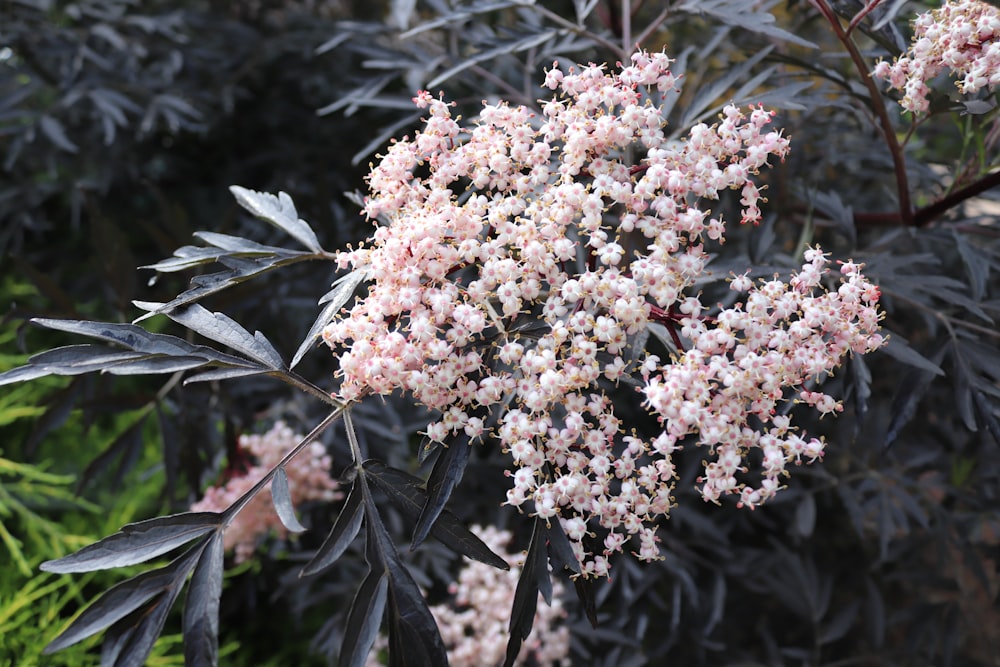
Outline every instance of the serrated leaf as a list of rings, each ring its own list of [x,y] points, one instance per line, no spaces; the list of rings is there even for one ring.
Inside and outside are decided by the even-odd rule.
[[[221,515],[213,512],[189,512],[127,524],[118,532],[63,558],[44,562],[39,567],[44,571],[60,574],[88,572],[127,566],[144,562],[168,552],[216,529],[221,525]]]
[[[524,641],[530,635],[536,612],[541,580],[540,571],[544,569],[544,578],[548,578],[542,521],[536,517],[531,540],[515,591],[508,629],[509,637],[506,652],[504,667],[512,667],[518,656]]]
[[[338,560],[358,535],[364,515],[362,508],[362,493],[357,482],[352,487],[333,527],[321,546],[302,570],[299,576],[308,576],[319,572],[328,567]]]
[[[283,525],[292,533],[302,533],[307,529],[300,523],[296,516],[292,501],[285,467],[281,466],[276,469],[271,482],[271,494],[274,507]]]
[[[363,468],[373,483],[387,495],[390,501],[412,520],[416,519],[426,501],[426,492],[422,487],[423,481],[403,471],[388,467],[380,461],[370,460],[364,462]],[[464,526],[448,509],[442,511],[431,530],[430,535],[456,552],[502,570],[509,570],[509,564],[502,558],[490,550],[481,539]]]
[[[698,94],[687,107],[680,123],[680,127],[688,128],[704,117],[707,109],[729,89],[749,73],[751,69],[764,59],[774,48],[770,46],[765,48],[726,72],[723,76],[699,88]]]
[[[221,364],[245,367],[253,367],[253,362],[220,352],[206,346],[194,345],[174,336],[149,332],[142,328],[133,324],[108,323],[77,320],[61,320],[42,318],[33,318],[30,322],[49,329],[78,334],[121,345],[132,350],[152,355],[201,357]]]
[[[481,51],[443,72],[427,83],[427,89],[435,88],[456,74],[485,61],[492,60],[502,55],[521,52],[534,48],[551,40],[564,31],[552,29],[541,33],[532,33],[522,38],[503,43],[494,48]]]
[[[160,313],[209,339],[218,342],[242,353],[274,370],[284,370],[284,363],[280,355],[269,341],[258,331],[251,335],[243,326],[223,313],[210,311],[198,304],[191,304],[168,310],[163,309],[165,304],[155,302],[133,301],[136,306],[149,312]]]
[[[524,4],[523,0],[503,0],[499,2],[484,2],[474,3],[459,10],[420,24],[400,35],[398,39],[407,39],[421,33],[458,22],[461,23],[480,14],[489,13]]]
[[[161,307],[164,312],[196,301],[204,297],[221,291],[255,277],[265,272],[301,261],[314,258],[314,255],[288,252],[280,255],[252,258],[242,258],[229,254],[218,257],[218,261],[225,266],[228,270],[196,276],[191,280],[191,287]]]
[[[102,369],[94,369],[114,375],[138,375],[175,373],[205,366],[212,362],[202,357],[174,357],[150,356],[144,358],[107,365]]]
[[[183,637],[186,667],[215,667],[218,663],[218,645],[219,611],[222,589],[224,562],[224,535],[220,532],[210,538],[198,562],[190,582],[184,606],[183,623]]]
[[[236,378],[263,374],[269,372],[267,368],[223,368],[196,374],[185,378],[183,384],[185,385],[201,382],[216,381]]]
[[[370,272],[366,269],[355,269],[334,282],[331,290],[318,302],[325,305],[310,328],[296,352],[289,367],[293,369],[315,343],[326,326],[354,294],[358,285],[365,281],[369,278]]]
[[[690,13],[707,14],[724,23],[739,29],[774,37],[808,48],[817,49],[817,45],[777,26],[775,17],[770,13],[758,9],[759,3],[745,3],[736,6],[731,0],[689,0],[676,8]],[[750,11],[741,11],[746,6]]]
[[[893,399],[890,409],[891,416],[884,443],[884,447],[889,447],[897,438],[904,426],[909,422],[916,412],[918,404],[929,388],[935,376],[931,371],[914,368],[903,376],[896,394]],[[929,361],[935,365],[939,365],[944,355],[946,348],[942,344],[934,354]]]
[[[427,483],[428,496],[417,520],[411,546],[411,550],[419,546],[428,535],[435,522],[447,503],[456,485],[460,482],[469,458],[470,450],[469,437],[464,431],[458,433],[444,449],[435,463]]]
[[[953,231],[953,236],[965,269],[970,291],[973,299],[980,302],[985,295],[990,271],[990,260],[981,250],[971,245],[962,234]]]
[[[424,667],[428,665],[448,665],[448,655],[435,620],[418,587],[403,567],[399,565],[400,578],[390,578],[389,613],[389,667]]]
[[[164,567],[138,575],[109,589],[85,610],[55,639],[46,647],[42,653],[49,654],[72,645],[107,628],[118,621],[124,618],[156,596],[162,594],[175,586],[180,587],[195,564],[202,551],[197,546]]]
[[[280,192],[277,197],[267,193],[256,192],[239,186],[230,186],[230,190],[240,205],[255,216],[269,222],[287,233],[313,252],[321,253],[323,251],[314,232],[306,222],[298,218],[297,212],[291,198],[285,192]]]

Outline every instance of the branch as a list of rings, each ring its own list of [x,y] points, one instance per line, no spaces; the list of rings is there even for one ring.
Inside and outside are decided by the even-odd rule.
[[[937,201],[919,209],[912,215],[912,226],[926,226],[938,219],[948,211],[965,201],[991,189],[1000,186],[1000,170],[988,174],[971,184],[951,193]],[[899,213],[861,213],[854,213],[854,222],[860,226],[889,226],[906,224],[902,217]]]
[[[830,7],[826,0],[812,0],[812,2],[828,21],[839,39],[848,52],[868,91],[872,109],[878,118],[887,145],[893,161],[897,187],[897,193],[900,209],[900,219],[904,225],[911,226],[915,224],[910,198],[903,150],[897,138],[882,96],[870,74],[870,69],[848,33],[844,31],[839,19]]]

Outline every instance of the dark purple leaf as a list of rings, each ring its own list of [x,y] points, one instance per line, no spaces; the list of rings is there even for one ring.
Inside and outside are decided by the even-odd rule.
[[[524,641],[530,635],[535,617],[542,578],[548,580],[547,561],[545,554],[543,520],[536,518],[530,544],[515,591],[509,624],[509,638],[507,646],[504,667],[512,667],[518,656]],[[551,590],[551,581],[548,586]]]
[[[422,480],[403,471],[388,467],[379,461],[370,460],[364,462],[364,470],[370,480],[389,497],[390,501],[411,519],[415,520],[426,501],[426,491],[422,488]],[[509,566],[505,560],[493,552],[473,533],[467,528],[449,510],[443,510],[431,530],[430,535],[456,552],[499,569],[508,570]]]
[[[422,508],[415,527],[411,546],[411,550],[417,547],[425,540],[448,501],[454,488],[460,482],[469,458],[470,449],[469,436],[462,431],[448,443],[435,463],[427,484],[428,497]]]
[[[101,631],[127,616],[155,597],[173,588],[179,589],[201,554],[203,549],[195,547],[163,568],[143,573],[111,588],[102,595],[72,622],[68,628],[64,631],[43,650],[46,655],[74,644]]]
[[[122,567],[144,562],[168,552],[216,529],[221,525],[221,515],[211,512],[179,514],[128,524],[118,532],[63,558],[42,563],[40,567],[43,571],[61,574],[87,572]]]
[[[292,501],[286,472],[284,467],[277,467],[271,482],[271,494],[274,507],[283,525],[292,533],[300,533],[307,529],[300,523],[296,516]]]
[[[319,572],[328,567],[340,558],[357,536],[361,526],[364,515],[362,508],[362,493],[357,483],[352,488],[342,509],[331,531],[313,557],[301,571],[300,576],[308,576]]]
[[[224,542],[222,532],[210,537],[195,569],[190,582],[184,607],[183,624],[183,633],[186,667],[215,667],[218,663],[219,606],[222,589],[224,562]]]
[[[370,569],[358,590],[352,603],[344,633],[344,639],[341,647],[339,667],[363,667],[378,634],[387,599],[388,579],[381,565],[377,568]]]
[[[164,304],[152,302],[134,301],[135,305],[147,311],[164,314],[171,319],[204,336],[240,352],[274,370],[284,369],[284,363],[272,344],[259,332],[252,335],[241,325],[224,314],[219,312],[214,313],[197,304],[192,304],[167,310],[163,308]]]
[[[305,221],[299,219],[293,201],[286,193],[282,192],[276,197],[272,194],[257,192],[235,185],[230,187],[231,192],[241,206],[255,216],[272,224],[286,232],[310,250],[317,253],[323,252],[315,233]]]

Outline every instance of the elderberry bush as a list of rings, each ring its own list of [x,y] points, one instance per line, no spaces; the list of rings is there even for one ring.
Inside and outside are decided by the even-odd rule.
[[[391,5],[382,21],[342,21],[319,51],[338,53],[356,85],[321,113],[377,109],[355,161],[371,159],[363,193],[348,195],[371,233],[338,251],[326,245],[332,234],[302,219],[291,196],[231,186],[238,205],[282,235],[251,238],[210,230],[149,268],[163,275],[220,265],[163,301],[139,300],[132,324],[42,317],[33,324],[97,341],[51,349],[0,375],[2,385],[52,375],[167,375],[153,404],[177,406],[185,392],[200,390],[220,422],[244,400],[265,401],[258,434],[241,433],[206,462],[183,502],[171,497],[170,510],[41,567],[66,575],[150,563],[145,570],[99,595],[47,646],[50,654],[103,632],[102,664],[142,665],[185,589],[180,622],[186,665],[219,665],[219,635],[232,636],[224,575],[228,564],[271,563],[252,598],[288,600],[315,652],[346,665],[693,664],[988,664],[1000,647],[995,628],[996,571],[1000,356],[996,349],[996,202],[1000,10],[982,1],[955,1],[929,11],[900,2],[683,2],[660,6],[595,2]],[[319,301],[310,321],[276,322],[212,309],[219,298],[260,281],[259,298]],[[163,448],[168,469],[189,445],[182,440]],[[274,342],[290,325],[299,328],[292,348]],[[340,273],[331,286],[323,271],[293,272],[309,265]]]

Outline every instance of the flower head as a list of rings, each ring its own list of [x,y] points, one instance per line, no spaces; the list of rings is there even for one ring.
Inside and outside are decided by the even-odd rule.
[[[342,264],[365,269],[372,278],[368,295],[325,327],[324,340],[340,354],[340,396],[346,400],[402,389],[443,416],[426,430],[431,439],[443,443],[462,430],[473,439],[483,434],[485,413],[495,413],[492,433],[511,456],[509,504],[563,524],[586,577],[607,575],[609,558],[635,539],[637,558],[658,559],[655,527],[673,505],[674,452],[693,441],[713,454],[700,484],[707,500],[734,495],[751,508],[775,493],[788,462],[812,461],[822,454],[822,442],[801,439],[778,412],[779,403],[796,399],[829,413],[840,407],[814,392],[800,395],[804,383],[828,374],[846,354],[879,346],[877,293],[858,270],[841,277],[841,289],[826,290],[827,257],[816,248],[789,283],[775,279],[755,285],[745,275],[732,281],[745,300],[715,313],[695,289],[710,262],[706,244],[725,241],[725,222],[712,207],[726,189],[739,191],[742,223],[758,223],[763,195],[752,177],[789,152],[789,139],[770,127],[772,111],[727,105],[715,124],[698,123],[682,141],[668,139],[659,98],[675,84],[666,55],[639,52],[618,73],[596,66],[548,71],[545,84],[556,92],[539,117],[524,106],[484,105],[477,122],[461,128],[443,101],[419,97],[431,112],[421,133],[393,144],[370,173],[366,214],[389,221],[376,229],[371,245],[342,255]],[[661,421],[663,433],[647,443],[619,419],[606,389],[627,381],[638,386],[644,406]],[[666,327],[676,342],[673,356],[665,361],[633,348],[650,325]],[[753,449],[766,449],[766,471],[757,485],[747,462]]]
[[[878,63],[873,73],[875,77],[888,80],[891,88],[905,93],[901,103],[904,109],[915,113],[927,111],[929,88],[927,83],[946,70],[956,78],[956,86],[962,94],[972,94],[984,88],[993,91],[1000,83],[1000,8],[979,0],[958,0],[946,2],[940,7],[917,16],[913,23],[914,31],[912,44],[908,54],[899,58],[893,64],[883,61]]]

